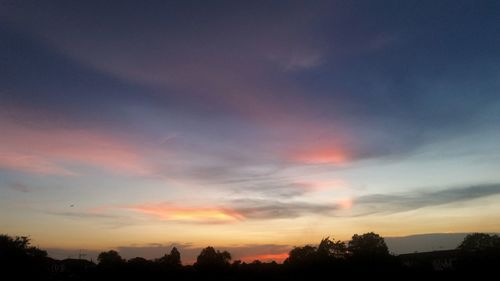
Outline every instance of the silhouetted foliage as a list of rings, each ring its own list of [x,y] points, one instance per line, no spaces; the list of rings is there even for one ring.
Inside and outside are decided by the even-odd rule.
[[[322,239],[319,245],[318,244],[317,253],[318,255],[321,260],[328,259],[342,259],[346,257],[347,249],[346,244],[343,242],[339,240],[336,241],[332,240],[331,241],[329,237]]]
[[[461,250],[467,252],[478,252],[491,250],[496,248],[500,248],[500,237],[497,235],[493,235],[481,233],[468,234],[457,248]]]
[[[141,257],[136,257],[131,259],[130,259],[126,262],[130,265],[132,265],[138,267],[142,267],[147,265],[151,262],[146,259]]]
[[[158,259],[157,258],[157,262],[163,265],[172,267],[177,266],[181,266],[181,258],[180,253],[177,249],[176,247],[173,247],[170,253],[171,254],[166,254],[162,257]]]
[[[21,236],[12,237],[2,234],[0,237],[0,265],[2,268],[1,272],[4,276],[8,276],[14,272],[19,277],[29,278],[31,276],[36,276],[41,279],[48,278],[48,264],[49,260],[47,257],[47,252],[39,249],[30,245],[30,239],[27,237]]]
[[[389,251],[384,239],[376,233],[371,232],[360,235],[356,234],[352,236],[352,240],[348,244],[348,248],[349,252],[353,257],[360,258],[370,257],[376,258],[385,257],[389,256]]]
[[[195,265],[199,269],[203,270],[214,269],[219,270],[228,267],[230,263],[231,258],[231,254],[226,251],[221,252],[209,246],[203,249],[197,258]]]
[[[316,247],[311,246],[309,245],[305,245],[307,246],[300,247],[296,247],[289,252],[289,256],[286,260],[285,262],[293,266],[303,266],[313,264],[315,261],[317,256],[316,253]]]
[[[106,252],[101,252],[98,256],[97,260],[98,258],[99,265],[109,266],[116,265],[120,264],[125,262],[125,260],[120,256],[118,252],[114,250],[111,250]]]
[[[281,264],[256,260],[249,263],[238,260],[230,264],[231,254],[226,251],[219,251],[211,247],[203,248],[193,266],[181,264],[181,253],[174,247],[169,253],[153,261],[140,257],[136,257],[125,261],[117,251],[112,250],[100,253],[98,257],[98,265],[86,260],[76,259],[55,260],[48,257],[46,252],[30,245],[28,237],[12,237],[0,234],[0,277],[14,276],[11,280],[81,280],[247,280],[316,280],[329,276],[335,279],[368,277],[402,280],[419,280],[434,277],[441,279],[461,277],[469,275],[476,277],[495,273],[500,266],[500,238],[496,235],[477,233],[466,236],[456,250],[452,250],[407,254],[396,256],[390,254],[383,238],[375,233],[371,232],[360,235],[355,234],[347,244],[327,237],[321,240],[317,246],[308,245],[294,248],[289,252],[289,257]]]
[[[482,233],[476,233],[467,235],[458,247],[459,253],[456,263],[458,269],[463,272],[489,272],[500,267],[500,237],[497,235],[493,235]]]
[[[320,263],[322,264],[332,262],[336,260],[346,258],[347,250],[345,243],[341,241],[334,241],[328,237],[321,240],[317,248],[309,245],[301,247],[296,247],[290,251],[289,256],[284,262],[293,266],[297,266],[302,267]]]
[[[5,235],[0,235],[0,258],[3,262],[8,256],[11,260],[13,258],[17,259],[42,258],[47,256],[47,252],[39,249],[30,245],[30,238],[23,236],[21,237],[17,236],[13,238],[9,236]]]

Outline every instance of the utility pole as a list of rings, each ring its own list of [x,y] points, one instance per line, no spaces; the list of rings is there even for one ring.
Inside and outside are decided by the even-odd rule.
[[[88,255],[82,253],[82,250],[79,250],[78,259],[81,260],[86,256]]]

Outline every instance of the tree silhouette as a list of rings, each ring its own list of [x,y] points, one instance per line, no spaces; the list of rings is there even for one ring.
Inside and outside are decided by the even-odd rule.
[[[262,262],[258,260],[248,263],[236,261],[230,266],[231,254],[226,251],[219,251],[211,247],[203,248],[193,266],[181,264],[180,252],[174,247],[169,253],[154,261],[138,257],[124,261],[117,251],[112,250],[100,253],[98,257],[99,266],[90,261],[75,259],[56,260],[48,257],[46,252],[30,245],[29,238],[0,235],[0,277],[12,276],[17,280],[163,280],[244,280],[314,280],[329,276],[353,278],[370,276],[386,278],[393,276],[399,279],[412,278],[454,277],[469,273],[475,276],[496,273],[500,265],[500,236],[478,233],[467,235],[456,250],[441,251],[394,256],[389,253],[384,238],[375,233],[371,232],[360,235],[355,234],[346,246],[344,242],[327,237],[321,240],[317,247],[309,245],[293,248],[283,264]],[[443,271],[434,265],[443,263],[452,264]]]
[[[476,273],[479,272],[485,273],[489,272],[491,273],[496,271],[500,266],[500,237],[497,235],[493,235],[482,233],[468,234],[457,248],[459,251],[458,259],[455,264],[459,271],[472,272]]]
[[[149,261],[147,259],[140,257],[134,257],[136,258],[129,259],[127,262],[127,263],[132,265],[141,267],[142,266],[149,264]]]
[[[39,277],[46,276],[48,273],[48,263],[47,252],[30,245],[30,240],[28,237],[22,236],[11,237],[3,234],[0,237],[0,276],[8,276],[13,273],[16,273],[19,279],[29,279],[34,276]]]
[[[27,258],[42,258],[47,256],[47,252],[39,249],[30,245],[30,238],[23,236],[17,236],[14,238],[2,234],[0,237],[0,259],[4,259],[8,257],[11,259],[14,258],[26,259]]]
[[[120,256],[118,252],[114,250],[109,250],[111,251],[103,252],[102,252],[99,254],[97,260],[98,258],[99,265],[117,265],[122,263],[126,261]]]
[[[178,251],[176,247],[173,247],[170,253],[171,254],[166,254],[162,257],[157,260],[157,262],[163,265],[170,266],[181,266],[181,259],[180,252]]]
[[[348,250],[350,254],[354,257],[372,257],[376,258],[385,257],[389,256],[389,251],[384,239],[384,238],[373,232],[369,232],[361,235],[355,234],[352,236],[352,240],[348,244]]]
[[[316,260],[317,254],[316,252],[317,248],[309,245],[305,245],[307,246],[299,247],[294,247],[289,253],[289,257],[285,260],[285,264],[286,263],[293,266],[304,266],[313,264]]]
[[[500,248],[500,237],[497,235],[491,235],[483,233],[474,233],[466,236],[458,247],[460,250],[468,252],[479,252],[496,248]]]
[[[318,246],[317,250],[317,254],[320,260],[331,259],[338,259],[345,258],[346,256],[347,248],[344,242],[343,242],[339,240],[335,241],[334,238],[332,241],[329,237],[325,237],[327,238],[322,239]]]
[[[229,266],[231,258],[231,254],[226,251],[221,252],[209,246],[203,249],[200,253],[195,264],[196,267],[200,269],[220,269]]]

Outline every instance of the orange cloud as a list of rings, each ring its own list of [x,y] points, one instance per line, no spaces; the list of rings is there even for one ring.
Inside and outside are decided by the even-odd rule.
[[[214,207],[183,207],[170,204],[157,204],[153,205],[145,205],[127,206],[123,208],[145,214],[150,215],[163,220],[169,220],[193,222],[221,223],[238,221],[244,218],[242,214],[230,209]]]
[[[326,146],[313,146],[307,149],[303,149],[293,153],[291,157],[293,161],[308,164],[332,164],[336,165],[345,164],[350,158],[347,152],[339,148],[332,147]]]
[[[43,174],[74,175],[78,173],[73,171],[67,164],[83,164],[118,172],[134,174],[148,174],[151,169],[144,163],[140,154],[137,150],[112,136],[98,131],[75,129],[46,129],[18,126],[4,123],[0,123],[2,134],[0,138],[0,167],[25,172]]]

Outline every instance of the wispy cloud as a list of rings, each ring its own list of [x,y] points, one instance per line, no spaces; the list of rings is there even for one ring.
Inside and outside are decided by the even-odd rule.
[[[120,209],[128,210],[136,212],[140,214],[151,216],[160,220],[165,220],[196,223],[225,223],[234,222],[243,219],[243,215],[236,210],[229,208],[224,208],[213,206],[200,206],[202,207],[181,206],[169,203],[162,203],[158,204],[146,204],[122,206],[117,207]]]
[[[303,202],[291,202],[260,199],[238,199],[222,203],[218,206],[188,206],[166,202],[162,203],[149,203],[133,205],[111,206],[106,206],[94,209],[96,212],[104,214],[110,210],[119,211],[131,211],[161,221],[170,221],[199,224],[209,224],[236,223],[247,220],[262,220],[292,218],[313,214],[332,215],[334,211],[349,208],[353,205],[343,200],[330,204],[318,204]]]
[[[70,176],[79,174],[71,168],[74,164],[87,165],[121,173],[129,173],[135,175],[146,175],[152,172],[150,167],[146,163],[140,150],[109,134],[96,130],[72,128],[53,128],[25,126],[3,120],[0,124],[0,128],[2,132],[0,147],[0,168],[38,174]]]
[[[241,199],[232,201],[234,208],[246,218],[249,219],[267,219],[290,218],[294,218],[310,214],[324,214],[322,215],[332,214],[333,212],[342,208],[340,203],[325,204],[302,202],[288,202],[260,199]]]
[[[413,210],[421,208],[448,204],[458,202],[466,201],[489,196],[500,194],[500,184],[480,184],[464,187],[451,188],[434,191],[429,190],[425,191],[420,190],[406,193],[384,194],[377,194],[362,196],[354,199],[354,206],[358,207],[362,214],[379,213],[392,213]]]
[[[43,157],[33,155],[14,152],[6,152],[0,153],[0,168],[9,169],[13,170],[44,175],[52,175],[73,176],[77,174]]]
[[[337,216],[362,216],[377,213],[394,213],[470,200],[493,195],[500,194],[500,184],[486,184],[466,187],[452,188],[436,191],[429,191],[425,192],[419,191],[397,194],[376,194],[357,197],[340,199],[330,203],[323,202],[319,203],[293,200],[275,200],[258,198],[250,199],[245,198],[226,201],[214,206],[187,206],[165,202],[161,203],[149,203],[133,205],[115,206],[109,206],[98,208],[100,213],[104,213],[110,210],[121,210],[130,211],[159,220],[204,224],[236,223],[248,220],[261,220],[288,219],[312,215]]]
[[[310,147],[299,150],[295,152],[291,155],[291,160],[296,161],[303,164],[328,164],[339,165],[347,163],[350,159],[349,155],[344,148],[338,146],[332,145],[329,147],[322,147],[311,144]]]
[[[21,192],[27,193],[32,191],[32,189],[28,186],[24,184],[19,182],[14,182],[16,183],[9,184],[9,187],[13,190],[15,190]]]
[[[47,212],[47,214],[66,217],[70,218],[81,219],[115,219],[123,217],[121,216],[110,214],[93,212],[85,211],[50,211],[52,212]]]

